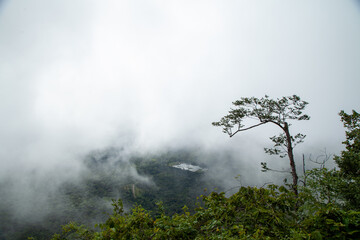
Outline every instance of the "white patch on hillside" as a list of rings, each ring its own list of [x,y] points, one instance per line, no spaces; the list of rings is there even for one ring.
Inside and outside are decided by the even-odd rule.
[[[178,164],[171,167],[182,169],[180,170],[185,170],[193,172],[204,171],[208,170],[191,164],[181,163],[182,164]]]

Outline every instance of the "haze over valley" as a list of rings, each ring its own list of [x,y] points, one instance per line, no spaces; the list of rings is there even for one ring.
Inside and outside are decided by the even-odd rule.
[[[267,95],[274,99],[296,94],[309,103],[304,112],[310,116],[310,121],[291,121],[291,134],[300,132],[306,135],[304,142],[294,148],[297,170],[302,173],[302,158],[313,159],[339,155],[344,148],[342,143],[345,139],[344,128],[338,113],[342,110],[349,113],[353,109],[359,111],[360,95],[360,4],[358,0],[234,1],[110,1],[92,1],[0,0],[0,239],[21,239],[36,233],[39,239],[46,239],[68,222],[75,221],[91,226],[106,219],[112,211],[111,199],[123,199],[126,211],[136,203],[156,213],[156,202],[162,200],[167,213],[180,213],[185,203],[193,212],[197,196],[211,191],[224,192],[230,197],[241,186],[263,186],[270,183],[282,185],[284,178],[291,179],[290,173],[262,172],[261,162],[267,162],[269,167],[281,171],[289,171],[289,160],[265,154],[264,149],[273,146],[269,138],[279,133],[277,126],[265,125],[242,132],[231,138],[210,123],[220,120],[230,110],[232,102],[243,97],[263,97]],[[307,160],[306,167],[310,169],[317,165]],[[336,166],[331,159],[327,164],[331,168]]]

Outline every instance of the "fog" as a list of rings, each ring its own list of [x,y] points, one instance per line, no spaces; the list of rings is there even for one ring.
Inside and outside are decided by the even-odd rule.
[[[337,114],[341,110],[359,110],[360,68],[360,8],[357,0],[249,1],[90,1],[2,0],[0,6],[0,181],[11,179],[13,186],[8,194],[23,207],[35,202],[45,202],[50,193],[65,180],[75,181],[83,170],[83,157],[93,151],[110,148],[125,148],[128,153],[159,151],[163,149],[195,147],[218,156],[230,156],[246,184],[261,184],[272,178],[260,171],[260,162],[269,160],[270,166],[287,167],[287,160],[266,156],[262,148],[271,146],[269,138],[280,131],[273,126],[264,126],[230,138],[210,123],[220,119],[231,108],[231,102],[242,97],[261,97],[266,94],[275,98],[296,94],[309,103],[306,111],[311,117],[310,121],[293,123],[291,131],[307,134],[306,142],[295,149],[298,161],[302,153],[315,155],[326,148],[329,153],[338,154],[342,149],[341,143],[344,139],[344,130]],[[232,180],[235,176],[224,170],[226,176]],[[215,158],[207,164],[218,166]],[[131,175],[143,179],[132,169]]]

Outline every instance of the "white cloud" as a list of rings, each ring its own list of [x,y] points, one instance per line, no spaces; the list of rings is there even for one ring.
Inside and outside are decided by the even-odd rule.
[[[2,134],[0,138],[2,145],[0,165],[2,169],[15,168],[18,162],[28,162],[32,165],[57,166],[62,163],[71,165],[78,154],[110,145],[126,135],[140,147],[153,148],[168,144],[180,145],[195,142],[216,146],[223,140],[236,147],[249,137],[262,143],[254,143],[254,149],[246,148],[251,152],[261,152],[267,137],[277,133],[265,128],[264,137],[257,137],[261,132],[252,132],[229,141],[221,131],[211,126],[211,122],[217,120],[226,113],[232,101],[243,96],[262,96],[266,94],[276,97],[297,93],[310,103],[309,112],[312,118],[308,123],[294,124],[294,131],[303,131],[308,135],[307,146],[317,145],[338,151],[343,137],[343,130],[337,114],[341,109],[350,110],[357,107],[360,71],[358,65],[360,58],[360,29],[357,24],[360,19],[360,14],[353,1],[250,1],[74,1],[37,1],[10,1],[3,5],[0,15],[0,102]]]

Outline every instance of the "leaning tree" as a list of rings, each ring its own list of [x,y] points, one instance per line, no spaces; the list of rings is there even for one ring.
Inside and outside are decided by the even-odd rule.
[[[223,128],[223,132],[228,134],[231,137],[240,132],[244,131],[269,123],[274,124],[283,130],[281,131],[283,132],[270,138],[274,144],[274,148],[264,148],[265,152],[271,155],[278,155],[282,158],[288,156],[290,163],[292,177],[293,181],[292,187],[296,196],[297,194],[298,176],[296,170],[293,149],[299,143],[303,142],[305,135],[299,133],[295,135],[291,135],[289,129],[290,125],[289,120],[310,120],[309,116],[302,113],[308,103],[300,99],[300,97],[296,95],[284,97],[277,99],[270,99],[266,94],[265,97],[259,99],[254,97],[248,98],[242,98],[232,103],[235,107],[230,110],[228,115],[224,116],[220,121],[211,123],[215,126],[220,126]],[[254,119],[256,123],[248,125],[243,122],[247,119]],[[264,168],[267,170],[266,163],[262,163]]]

